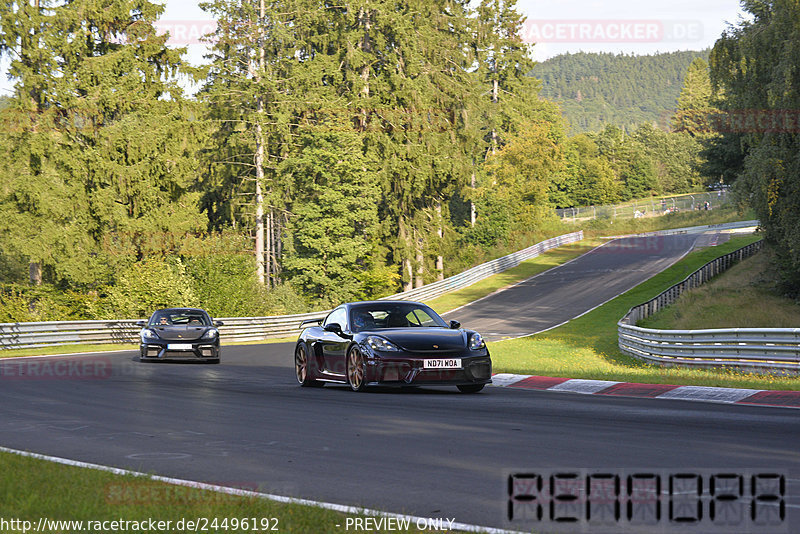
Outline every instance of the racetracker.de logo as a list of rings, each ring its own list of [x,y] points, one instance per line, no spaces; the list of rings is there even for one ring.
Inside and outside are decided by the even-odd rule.
[[[541,20],[526,20],[521,31],[521,36],[524,41],[530,43],[647,43],[670,42],[693,42],[701,40],[703,36],[703,23],[696,20],[635,20],[613,19],[578,20],[563,19]]]
[[[209,44],[203,37],[208,35],[211,40],[210,35],[216,31],[218,23],[214,20],[160,20],[153,23],[158,35],[162,35],[168,32],[169,36],[166,44],[176,46],[183,46],[204,43],[202,44]]]
[[[145,506],[156,502],[163,505],[176,506],[202,505],[206,506],[231,504],[238,498],[236,495],[217,491],[209,491],[200,487],[173,485],[152,481],[136,481],[134,482],[118,482],[107,484],[105,488],[106,502],[111,505],[120,506]],[[247,482],[220,481],[204,483],[217,487],[223,487],[244,492],[258,492],[261,488],[257,482]]]
[[[92,359],[75,360],[61,359],[24,359],[0,362],[0,380],[90,380],[107,379],[112,376],[112,364],[110,358],[96,358]]]
[[[795,134],[800,132],[800,110],[794,109],[751,109],[749,110],[735,110],[709,113],[707,119],[712,132],[729,133],[784,133]]]

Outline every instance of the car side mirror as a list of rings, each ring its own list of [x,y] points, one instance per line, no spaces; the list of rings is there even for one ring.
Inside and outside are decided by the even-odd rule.
[[[460,322],[455,320],[451,320],[449,324],[451,330],[452,329],[458,329],[461,327],[461,323]]]
[[[342,332],[341,327],[339,323],[329,323],[324,326],[324,330],[328,332],[330,332],[338,334]]]
[[[214,322],[213,320],[213,325],[216,327],[224,326],[224,324],[222,321],[216,320]]]
[[[139,327],[144,327],[147,325],[147,321],[143,320],[139,320],[134,324]]]
[[[347,334],[343,332],[339,323],[330,323],[325,325],[323,329],[328,332],[334,333],[343,338],[350,339],[354,338],[351,334]]]

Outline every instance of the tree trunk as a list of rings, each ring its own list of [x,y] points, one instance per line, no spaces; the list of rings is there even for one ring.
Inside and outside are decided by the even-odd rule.
[[[269,245],[267,250],[270,266],[267,282],[270,287],[274,287],[277,283],[277,274],[278,270],[277,261],[277,223],[274,211],[271,207],[268,212],[268,235]]]
[[[42,277],[41,264],[37,262],[30,262],[29,267],[29,276],[30,284],[36,286],[40,286],[42,282]]]
[[[274,239],[275,257],[274,265],[275,283],[277,285],[279,277],[281,273],[281,265],[278,260],[282,258],[282,249],[283,245],[282,243],[283,231],[288,222],[288,215],[284,212],[283,217],[275,216],[275,235]]]
[[[499,100],[499,86],[498,81],[495,77],[492,82],[493,83],[492,92],[492,103],[497,104]],[[491,150],[491,154],[495,155],[497,149],[498,141],[497,131],[493,127],[491,135],[492,141]]]
[[[256,173],[256,234],[255,238],[256,270],[258,283],[262,285],[269,281],[265,279],[265,271],[269,274],[270,266],[268,257],[266,267],[264,261],[265,246],[264,239],[264,207],[262,187],[264,180],[264,145],[263,130],[261,122],[264,114],[264,104],[263,97],[259,95],[257,105],[258,119],[256,125],[256,155],[255,159]],[[257,82],[265,69],[265,54],[262,25],[265,17],[265,5],[264,0],[260,0],[259,13],[259,58],[258,71],[256,75]]]
[[[371,27],[370,14],[369,10],[365,8],[361,8],[359,15],[360,20],[364,28],[364,34],[359,44],[359,48],[364,52],[370,52],[371,47],[370,44],[369,32]],[[366,99],[370,97],[369,76],[370,69],[369,64],[365,64],[361,69],[360,75],[364,85],[361,90],[361,97]],[[368,114],[366,109],[362,107],[360,114],[359,122],[361,131],[365,131]]]
[[[443,229],[442,206],[441,200],[437,200],[436,205],[437,223],[438,251],[435,268],[437,276],[437,280],[443,280],[444,276],[443,257],[442,253],[443,243]]]
[[[471,227],[474,227],[476,222],[476,213],[474,201],[470,198],[470,219]],[[474,169],[471,176],[471,187],[473,194],[476,188],[476,177]]]
[[[403,269],[408,278],[408,281],[403,281],[403,291],[405,292],[410,291],[413,287],[413,270],[412,263],[410,258],[404,258],[402,262],[403,264]]]
[[[422,240],[418,237],[414,231],[415,258],[417,266],[416,272],[415,283],[415,287],[418,288],[422,287],[424,284],[423,278],[424,270],[424,257],[422,251]]]
[[[409,246],[407,233],[404,220],[401,216],[398,222],[400,246],[402,258],[401,262],[402,266],[402,288],[403,292],[411,290],[413,286],[413,271],[411,259],[408,257],[407,252],[411,247]]]
[[[255,200],[256,202],[256,230],[255,241],[256,271],[258,283],[264,286],[265,282],[265,265],[264,260],[265,246],[264,239],[265,235],[264,228],[264,219],[263,196],[262,191],[263,169],[262,165],[263,161],[263,144],[257,141],[256,162],[257,171]],[[257,138],[261,139],[261,126],[259,123],[256,128],[257,130]],[[267,264],[266,269],[270,268]]]

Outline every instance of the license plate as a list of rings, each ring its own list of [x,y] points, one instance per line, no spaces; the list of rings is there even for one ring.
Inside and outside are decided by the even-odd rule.
[[[423,363],[423,369],[456,369],[461,368],[461,359],[426,359]]]
[[[191,344],[170,343],[167,347],[169,351],[170,350],[192,350],[193,346]]]

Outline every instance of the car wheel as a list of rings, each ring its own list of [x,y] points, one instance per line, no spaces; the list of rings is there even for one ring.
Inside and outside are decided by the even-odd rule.
[[[349,350],[347,358],[347,381],[353,391],[363,391],[365,388],[365,362],[363,354],[356,345]]]
[[[485,384],[469,384],[467,385],[458,385],[457,387],[461,393],[476,393],[480,391],[484,388]]]
[[[304,343],[298,343],[295,350],[295,367],[297,380],[300,385],[306,387],[319,387],[325,384],[309,378],[309,361],[306,346]]]

